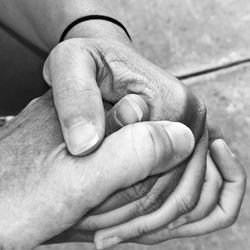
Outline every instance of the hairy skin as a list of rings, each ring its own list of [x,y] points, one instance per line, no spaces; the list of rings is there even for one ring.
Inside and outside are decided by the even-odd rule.
[[[85,211],[79,211],[79,206],[73,206],[71,201],[77,193],[77,186],[81,180],[79,179],[85,179],[82,172],[77,177],[77,171],[74,171],[70,168],[76,168],[78,160],[69,159],[65,144],[64,145],[51,94],[50,92],[43,97],[34,101],[18,116],[1,129],[1,168],[0,172],[1,176],[0,186],[1,204],[0,208],[1,220],[1,229],[0,240],[1,244],[7,240],[8,243],[10,235],[13,246],[18,245],[22,250],[22,243],[27,243],[31,237],[34,242],[43,243],[35,237],[40,234],[41,228],[47,228],[49,225],[47,220],[42,220],[36,223],[32,222],[36,219],[36,214],[42,214],[48,218],[56,216],[64,216],[73,210],[73,221],[77,219],[77,214],[86,212],[89,208],[85,207]],[[50,228],[48,235],[57,233],[55,228]],[[51,207],[44,206],[49,200],[51,201]],[[30,224],[38,226],[30,229]],[[83,201],[90,204],[94,201]],[[61,225],[62,229],[68,225]],[[45,180],[50,176],[49,182]],[[52,188],[56,192],[50,192]],[[48,138],[53,138],[53,140],[48,140]],[[49,236],[45,235],[44,239]],[[24,198],[28,195],[28,199]],[[69,169],[67,165],[71,166]],[[15,145],[11,142],[14,141]]]
[[[14,119],[5,125],[0,131],[0,159],[1,163],[0,174],[0,248],[5,250],[12,249],[32,249],[76,224],[86,213],[100,204],[116,191],[129,187],[151,175],[164,172],[172,167],[165,164],[174,159],[170,139],[163,127],[168,122],[160,122],[153,126],[148,123],[139,123],[128,126],[105,138],[101,146],[93,154],[83,157],[75,157],[69,154],[63,139],[57,115],[55,110],[51,90],[43,96],[35,100]],[[185,159],[192,151],[192,145],[186,155],[176,158],[176,164]],[[186,128],[189,138],[193,139],[190,131]],[[153,140],[158,141],[156,149]],[[102,189],[95,189],[100,185]],[[156,154],[151,152],[159,152]]]
[[[83,61],[88,62],[88,67],[95,72],[97,82],[103,99],[109,103],[114,104],[127,94],[133,93],[143,98],[149,107],[149,120],[164,120],[179,121],[190,127],[198,143],[205,129],[206,111],[204,104],[185,87],[180,81],[143,58],[132,49],[116,41],[112,40],[101,41],[98,39],[72,39],[57,46],[52,52],[45,64],[44,73],[47,83],[55,83],[54,95],[59,99],[63,100],[63,95],[72,88],[71,84],[63,86],[61,91],[58,84],[64,79],[68,79],[67,71],[63,64],[70,66],[72,61],[74,61],[76,71],[83,69],[81,65]],[[162,179],[162,176],[152,177],[126,190],[120,191],[113,195],[100,206],[89,213],[90,217],[86,217],[71,230],[56,238],[55,241],[59,242],[67,240],[78,241],[92,240],[92,236],[95,231],[102,228],[116,225],[140,215],[147,214],[160,208],[164,202],[172,192],[180,180],[185,168],[185,166],[177,168]],[[120,217],[118,220],[107,220],[105,213],[123,206],[137,200],[138,202],[136,211]],[[197,173],[200,179],[200,185],[197,189],[201,187],[204,178],[206,165],[206,156],[197,164],[201,167]],[[190,202],[195,205],[198,199],[199,194]],[[92,76],[86,78],[88,83],[93,81]],[[92,93],[92,89],[90,85],[86,94]],[[206,145],[201,149],[206,152]],[[52,76],[61,76],[56,79]],[[63,59],[65,63],[60,63]],[[149,192],[152,191],[153,195]]]
[[[45,63],[44,68],[44,77],[47,83],[52,86],[55,104],[59,117],[63,132],[67,130],[71,122],[80,119],[87,122],[91,121],[97,128],[100,139],[101,140],[105,133],[101,106],[103,100],[114,105],[125,96],[129,94],[135,94],[143,98],[149,108],[149,120],[154,121],[165,120],[182,122],[190,128],[195,135],[196,143],[200,139],[203,133],[206,117],[206,108],[202,101],[198,98],[185,86],[175,77],[150,62],[140,55],[132,48],[112,39],[99,39],[75,38],[62,42],[53,49]],[[67,141],[66,133],[64,133],[66,143]],[[82,109],[78,110],[79,105]]]
[[[134,201],[139,201],[135,207],[135,213],[130,214],[127,220],[157,210],[169,196],[177,184],[183,170],[179,167],[158,176],[151,176],[144,180],[140,173],[134,180],[134,174],[126,177],[128,181],[120,185],[121,172],[117,172],[113,168],[109,180],[103,180],[103,173],[98,172],[100,165],[89,162],[91,169],[84,170],[84,161],[79,164],[81,160],[68,154],[63,139],[53,101],[52,95],[50,91],[44,96],[33,101],[22,113],[0,130],[1,167],[0,172],[0,193],[1,199],[0,203],[1,223],[0,237],[2,249],[29,249],[43,243],[55,243],[75,241],[93,241],[95,230],[106,228],[105,222],[115,208],[120,208]],[[200,225],[202,234],[231,225],[237,217],[244,192],[245,182],[245,175],[243,170],[236,165],[232,177],[228,176],[227,178],[236,178],[238,182],[229,180],[229,184],[237,187],[231,187],[234,194],[230,199],[236,202],[234,208],[226,206],[230,201],[225,201],[223,205],[224,216],[213,215],[213,221],[207,220],[209,225],[204,224],[204,219]],[[140,238],[129,240],[146,244],[155,244],[171,238],[191,236],[197,234],[197,228],[191,224],[172,231],[166,228],[159,232],[144,235]],[[179,204],[177,216],[192,209],[196,203],[195,198],[187,202],[185,194],[182,198],[177,196]],[[118,182],[117,188],[106,191],[100,195],[97,191],[93,194],[93,187],[113,181],[111,177]],[[118,225],[122,221],[116,218],[109,226]],[[108,134],[114,132],[117,128],[108,129]],[[199,166],[192,156],[193,165]],[[216,186],[217,176],[212,184]],[[107,155],[111,152],[109,145]],[[194,188],[196,195],[198,196],[196,188]],[[93,153],[96,157],[99,153]],[[194,218],[198,216],[193,213]]]
[[[114,40],[86,39],[71,39],[60,44],[53,50],[45,64],[44,71],[44,75],[46,80],[49,84],[53,84],[53,94],[55,98],[55,104],[58,113],[71,114],[71,110],[70,99],[75,106],[75,99],[77,99],[87,112],[89,117],[95,117],[95,108],[87,106],[93,103],[87,103],[83,100],[93,97],[101,95],[103,100],[113,105],[128,94],[135,94],[143,98],[146,102],[150,110],[149,120],[164,120],[179,121],[190,127],[198,144],[205,128],[206,112],[204,104],[185,87],[180,81],[143,58],[132,49],[125,45]],[[100,206],[90,212],[90,217],[85,217],[72,229],[68,231],[61,237],[57,237],[54,241],[79,241],[92,240],[92,236],[95,231],[102,228],[116,225],[140,215],[147,214],[156,210],[162,205],[177,185],[185,169],[185,164],[184,167],[179,167],[164,177],[160,176],[152,177],[128,189],[114,194]],[[134,211],[113,221],[109,220],[105,220],[105,213],[130,203],[134,201],[139,201],[134,205],[139,209],[134,209]],[[204,179],[206,164],[206,156],[197,163],[200,167],[197,175],[200,179],[197,189],[201,189],[202,183]],[[77,80],[84,81],[89,84],[96,80],[101,93],[89,86],[86,91],[77,84],[73,88],[72,83],[76,83]],[[75,73],[84,71],[89,67],[85,74],[86,78],[73,78],[66,72],[71,72],[70,69]],[[199,193],[193,199],[191,203],[195,205],[199,197]],[[61,109],[58,101],[68,104]],[[104,214],[103,218],[98,219],[92,215],[100,215]],[[75,98],[67,99],[73,94]],[[67,81],[64,85],[60,85],[61,82]],[[65,119],[61,119],[62,127]],[[204,145],[203,149],[204,153],[207,149]],[[83,73],[78,73],[80,77]]]
[[[85,230],[94,232],[98,229],[118,224],[124,221],[124,217],[115,221],[111,221],[112,225],[103,225],[103,219],[99,222],[92,219],[86,221],[86,215],[79,223],[80,218],[92,209],[99,205],[90,215],[101,214],[112,210],[139,199],[139,209],[125,218],[127,220],[137,216],[151,212],[159,208],[177,184],[185,168],[177,168],[164,178],[164,183],[160,175],[143,181],[146,176],[134,177],[129,182],[118,184],[119,188],[92,196],[93,185],[100,182],[97,162],[94,168],[83,171],[81,166],[95,160],[94,156],[99,155],[99,148],[94,154],[83,159],[71,156],[66,149],[55,109],[51,92],[45,95],[32,103],[18,116],[1,130],[0,156],[2,165],[0,172],[4,179],[0,184],[0,194],[2,203],[0,209],[1,219],[0,223],[6,230],[0,232],[0,242],[10,242],[14,245],[23,245],[25,250],[43,243],[74,225],[73,229],[66,232],[67,236],[63,241],[80,240],[85,240],[88,235]],[[125,50],[122,44],[111,41],[108,47],[106,43],[96,43],[95,39],[88,41],[85,46],[76,39],[75,48],[88,51],[98,66],[97,76],[101,93],[105,101],[114,104],[128,94],[136,94],[143,98],[149,106],[150,114],[150,120],[164,120],[181,121],[191,127],[197,142],[203,133],[206,113],[203,104],[184,87],[179,81],[142,58],[135,56],[133,50]],[[199,164],[199,190],[205,171],[205,157]],[[121,52],[118,56],[131,57],[130,63],[124,63],[124,58],[117,60],[117,50]],[[59,47],[70,56],[70,50],[75,47],[71,43],[69,47]],[[151,195],[146,195],[156,186],[161,186],[154,191],[154,202],[151,202]],[[106,49],[109,53],[100,57],[101,50]],[[50,217],[61,223],[51,225]],[[198,200],[198,193],[190,203],[195,204]],[[126,187],[130,187],[115,194],[110,197],[114,192]],[[63,92],[57,92],[66,96],[67,87]],[[115,178],[115,170],[113,180],[119,182],[119,177]],[[57,61],[67,60],[67,55]],[[142,181],[132,188],[131,186],[138,181]],[[109,74],[105,66],[108,62]],[[49,62],[51,68],[56,66]],[[68,46],[65,41],[62,46]],[[48,200],[52,202],[48,207]],[[96,182],[90,183],[93,178]],[[54,51],[54,56],[59,56]],[[202,151],[207,151],[205,146]],[[117,81],[111,81],[112,77]],[[17,171],[16,166],[20,166]]]

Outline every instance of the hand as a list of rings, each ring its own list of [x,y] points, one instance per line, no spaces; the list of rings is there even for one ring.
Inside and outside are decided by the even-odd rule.
[[[100,204],[113,193],[121,189],[129,187],[149,176],[162,173],[169,170],[187,157],[192,151],[194,143],[190,130],[183,125],[167,122],[148,122],[130,125],[107,137],[96,152],[83,158],[74,157],[69,154],[64,143],[54,107],[51,92],[34,101],[19,115],[13,120],[8,123],[1,129],[0,142],[1,161],[0,178],[0,211],[1,215],[0,222],[1,227],[0,236],[0,249],[30,249],[59,234],[71,227],[90,210]],[[185,138],[185,143],[178,143]]]
[[[164,181],[167,182],[169,190],[173,190],[173,182],[171,182],[171,173],[166,173],[164,178],[153,189],[152,187],[155,183],[155,177],[148,178],[147,182],[139,183],[130,188],[117,193],[87,216],[70,231],[66,232],[61,238],[67,241],[93,241],[93,235],[95,230],[101,229],[117,225],[116,227],[98,231],[96,237],[96,241],[99,248],[112,245],[124,240],[146,244],[155,244],[173,238],[192,236],[196,236],[218,230],[233,224],[237,217],[242,200],[245,188],[246,177],[243,169],[224,146],[214,147],[215,142],[215,140],[220,143],[222,136],[216,129],[210,126],[209,131],[210,141],[214,141],[210,146],[210,150],[213,157],[207,156],[207,166],[205,182],[198,200],[197,205],[189,207],[191,203],[182,203],[184,200],[178,203],[175,210],[182,213],[182,210],[190,210],[190,212],[185,214],[172,223],[166,224],[166,227],[161,228],[163,218],[157,210],[159,220],[158,225],[159,229],[154,233],[147,233],[146,231],[154,230],[149,226],[154,224],[156,219],[151,215],[151,221],[145,227],[145,216],[139,222],[136,219],[129,223],[122,225],[118,224],[137,216],[141,216],[152,212],[152,207],[156,210],[165,201],[166,197],[170,192],[163,197],[159,196],[161,185],[164,187]],[[182,189],[188,193],[195,193],[195,187],[196,175],[188,173],[190,169],[186,171],[182,181],[186,181],[186,185],[182,185]],[[126,205],[119,207],[119,201],[123,200],[136,200],[136,195],[140,194],[143,198]],[[167,213],[164,210],[171,214],[171,206],[166,201],[165,207],[162,211],[162,215]],[[177,198],[178,191],[170,196],[172,200]],[[137,232],[141,232],[142,236],[134,239]],[[110,238],[107,240],[100,245],[100,239]],[[152,188],[148,194],[146,184]],[[227,197],[227,190],[233,193]],[[116,207],[118,209],[111,210],[108,209]],[[181,183],[178,187],[180,192]],[[188,206],[186,209],[184,205]]]
[[[97,233],[95,238],[98,248],[106,247],[120,242],[129,241],[145,244],[154,244],[174,238],[196,236],[212,232],[232,225],[235,221],[238,215],[244,194],[246,183],[246,176],[243,168],[232,153],[222,138],[221,134],[213,128],[209,129],[211,142],[210,149],[210,155],[207,156],[207,166],[206,177],[198,203],[191,212],[185,214],[173,222],[163,226],[164,218],[169,217],[168,213],[171,213],[171,205],[171,199],[177,199],[176,190],[169,198],[168,202],[165,203],[160,210],[155,213],[135,219],[128,223],[111,228],[102,230]],[[192,189],[192,182],[186,182],[186,189]],[[182,180],[187,180],[186,172]],[[180,188],[181,183],[177,188]]]
[[[140,56],[132,49],[114,40],[84,39],[71,39],[57,46],[52,52],[45,64],[44,71],[45,80],[52,86],[55,104],[61,123],[63,133],[70,152],[77,155],[90,152],[97,147],[104,135],[104,120],[101,115],[103,107],[102,98],[109,103],[113,104],[129,93],[137,94],[145,100],[149,107],[149,120],[167,120],[180,121],[189,126],[194,134],[198,147],[188,168],[189,175],[195,179],[192,191],[183,185],[178,192],[180,198],[171,209],[178,211],[168,221],[175,219],[179,216],[192,210],[198,202],[206,171],[206,156],[208,143],[205,123],[206,117],[206,111],[203,103],[175,78],[155,66]],[[100,225],[114,226],[143,214],[157,210],[165,201],[176,186],[182,175],[185,168],[179,167],[167,176],[159,176],[151,180],[146,180],[141,184],[138,192],[132,188],[133,193],[123,205],[127,204],[134,200],[139,200],[133,203],[129,211],[125,209],[116,213],[117,219],[104,221],[105,215],[101,220]],[[74,120],[81,121],[78,125],[92,123],[98,132],[98,140],[91,147],[86,149],[79,136],[79,147],[72,147],[69,135]],[[104,206],[102,212],[106,212],[119,207],[116,203],[108,202],[108,205]],[[142,112],[137,112],[140,119]],[[187,201],[189,206],[182,206]],[[192,198],[186,201],[186,197]],[[109,221],[111,225],[107,225]]]
[[[214,143],[210,146],[210,150],[220,154],[225,158],[212,157],[218,166],[216,166],[208,154],[208,159],[205,182],[197,205],[189,212],[155,233],[147,233],[138,238],[127,240],[129,241],[146,244],[154,244],[174,238],[191,236],[195,236],[211,232],[229,226],[236,220],[244,192],[245,186],[245,176],[244,171],[239,164],[235,164],[235,170],[231,174],[228,167],[224,171],[223,168],[227,154],[227,150],[223,147],[220,149],[213,148]],[[155,182],[156,177],[152,176],[145,182],[141,182],[129,188],[116,193],[103,203],[88,214],[78,223],[71,228],[55,238],[51,241],[52,243],[76,241],[93,241],[95,230],[102,229],[114,225],[120,225],[113,229],[100,230],[95,237],[99,248],[118,243],[117,239],[110,237],[113,241],[109,240],[100,245],[98,239],[112,235],[123,234],[123,238],[129,239],[129,235],[134,236],[134,230],[138,231],[138,226],[143,227],[141,224],[137,224],[135,220],[126,227],[120,226],[121,218],[128,219],[136,214],[140,217],[144,213],[149,213],[151,208],[146,209],[147,203],[156,208],[163,202],[157,195],[153,199],[153,195],[164,181],[168,183],[168,189],[173,190],[173,182],[168,181],[172,178],[171,172],[163,175],[170,177],[163,179],[148,195],[146,185],[152,187]],[[126,124],[130,122],[132,117],[136,123],[136,113],[131,110],[124,110],[130,107],[126,102],[120,101],[117,105],[120,111],[124,111],[123,119]],[[134,95],[132,99],[137,102],[133,103],[143,110],[143,116],[147,117],[147,110],[143,101],[139,97]],[[186,173],[184,179],[190,178],[186,182],[186,190],[196,190],[192,184],[195,182],[196,177]],[[223,136],[216,129],[209,127],[210,141],[216,140]],[[127,204],[128,199],[135,198],[135,193],[145,197],[141,200]],[[116,124],[116,121],[111,119],[112,123],[108,123],[113,132],[118,124],[113,127],[112,124]],[[227,185],[226,176],[232,180],[235,178],[236,182],[234,186],[230,181]],[[233,193],[228,198],[224,195],[229,188]],[[113,207],[120,208],[122,204],[126,204],[120,209],[108,210]],[[181,202],[176,210],[181,210],[183,206]],[[216,202],[220,202],[219,195],[221,198],[221,205]],[[224,185],[221,183],[225,178]],[[232,206],[231,201],[235,201]],[[129,99],[130,95],[125,98]],[[224,201],[225,197],[228,202]],[[173,198],[173,194],[169,197]],[[220,189],[223,185],[223,190]],[[211,215],[213,210],[213,217]]]
[[[70,152],[74,155],[83,155],[95,150],[104,137],[105,131],[105,120],[103,106],[103,100],[109,103],[114,104],[127,94],[136,94],[140,96],[145,100],[149,107],[150,114],[149,120],[164,120],[179,121],[190,127],[195,136],[197,143],[203,133],[206,113],[204,104],[197,98],[177,79],[154,65],[139,55],[131,48],[115,40],[95,39],[86,39],[80,38],[67,40],[54,48],[44,65],[44,77],[48,84],[52,86],[55,104],[66,143]],[[138,112],[139,119],[141,119],[141,112]],[[84,131],[84,136],[79,136],[83,133],[80,131]]]
[[[93,241],[93,235],[96,230],[118,225],[139,216],[153,212],[155,210],[159,209],[174,189],[178,183],[176,176],[182,172],[182,168],[179,167],[170,172],[164,174],[164,176],[152,177],[129,188],[116,193],[98,207],[93,210],[72,228],[55,238],[52,242],[85,241]],[[176,200],[171,206],[168,206],[170,216],[166,219],[169,223],[182,214],[193,209],[199,199],[201,180],[203,185],[203,179],[198,177],[201,172],[202,174],[203,168],[199,164],[203,156],[204,151],[202,150],[205,146],[207,142],[205,136],[198,145],[194,155],[194,156],[190,162],[185,173],[184,182],[179,186],[179,190],[173,195]],[[142,106],[143,101],[138,96],[134,95],[135,104],[138,108]],[[145,112],[146,108],[144,106],[143,117],[148,116]],[[190,195],[191,199],[187,200],[186,197]],[[128,233],[131,229],[123,231]],[[99,232],[99,238],[101,233]],[[128,112],[123,113],[128,114]]]

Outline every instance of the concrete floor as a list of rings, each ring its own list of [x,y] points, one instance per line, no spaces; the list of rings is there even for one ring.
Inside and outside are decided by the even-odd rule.
[[[195,72],[218,67],[250,58],[250,0],[170,0],[166,1],[162,0],[147,1],[143,0],[104,0],[116,11],[118,16],[127,26],[134,40],[135,47],[146,57],[163,68],[178,76],[189,75]],[[249,166],[250,160],[249,150],[250,146],[250,63],[243,63],[234,67],[227,67],[222,70],[215,70],[211,73],[185,79],[184,82],[205,99],[208,109],[209,117],[222,126],[226,138],[233,151],[241,160],[249,178],[250,172]],[[42,80],[38,75],[41,69],[43,59],[28,50],[9,37],[5,32],[0,30],[0,49],[1,53],[0,62],[1,75],[0,92],[0,115],[14,113],[21,109],[26,104],[28,100],[40,95],[45,88]],[[155,246],[121,245],[113,249],[120,249],[142,250],[157,249],[196,250],[250,250],[250,241],[249,237],[250,229],[250,186],[248,182],[246,194],[240,215],[236,224],[229,229],[201,237],[174,240]],[[61,246],[40,247],[39,250],[67,250],[94,249],[91,245],[77,244]]]

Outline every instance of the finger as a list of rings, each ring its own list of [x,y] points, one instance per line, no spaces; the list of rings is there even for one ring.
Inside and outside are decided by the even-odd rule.
[[[148,120],[149,116],[149,110],[147,105],[143,98],[137,95],[133,94],[129,94],[123,98],[117,103],[116,103],[112,109],[107,112],[106,117],[106,135],[108,135],[116,131],[122,127],[131,124],[142,121],[144,121]]]
[[[173,229],[185,224],[191,223],[200,220],[208,215],[215,207],[217,203],[219,197],[223,182],[222,178],[220,174],[212,160],[209,154],[208,154],[207,158],[207,162],[206,175],[205,182],[202,189],[200,198],[197,205],[191,212],[184,215],[180,217],[170,225],[169,224],[169,228]]]
[[[173,230],[169,230],[169,228],[165,228],[145,237],[141,237],[138,241],[140,243],[145,243],[157,239],[157,243],[167,239],[182,237],[186,237],[197,236],[213,232],[220,229],[225,228],[233,224],[237,218],[244,194],[245,190],[246,182],[246,177],[244,169],[232,154],[222,139],[218,139],[212,143],[210,148],[213,161],[216,165],[221,173],[224,180],[223,187],[220,194],[217,205],[214,209],[208,216],[201,220],[193,223],[184,225],[177,228]]]
[[[105,120],[103,104],[101,94],[96,82],[96,65],[91,55],[80,48],[75,48],[71,50],[62,43],[62,44],[53,51],[45,62],[43,74],[46,81],[52,85],[55,106],[57,111],[63,134],[66,143],[69,151],[74,155],[84,155],[93,151],[100,143],[104,137],[105,127]]]
[[[132,186],[125,189],[119,191],[113,194],[99,206],[90,211],[91,212],[87,215],[91,215],[89,217],[92,215],[96,215],[100,216],[105,214],[112,210],[115,210],[124,206],[145,196],[151,189],[157,181],[159,177],[160,176],[154,175],[156,176],[151,176],[142,181],[137,183]],[[106,219],[105,220],[107,223]]]
[[[122,206],[117,207],[113,207],[109,204],[109,209],[100,214],[92,214],[86,217],[77,224],[77,228],[84,230],[96,230],[115,226],[126,222],[132,219],[143,215],[148,214],[160,208],[170,194],[176,186],[173,182],[173,179],[176,179],[176,175],[180,172],[182,172],[182,168],[179,168],[174,171],[160,177],[158,177],[156,182],[149,178],[150,183],[139,183],[128,190],[125,194],[126,195],[122,194],[121,199],[125,196],[126,203]],[[121,197],[115,195],[113,199],[118,199]],[[130,200],[128,202],[128,197],[126,197],[127,192]],[[145,187],[145,185],[149,184],[150,185]],[[130,197],[132,194],[132,200]],[[153,187],[151,182],[153,182]]]
[[[187,127],[180,123],[164,122],[144,122],[126,126],[106,138],[98,150],[87,157],[91,169],[78,170],[86,172],[90,175],[95,175],[87,180],[83,185],[85,192],[92,192],[93,183],[87,183],[95,178],[97,185],[102,188],[93,196],[93,201],[97,201],[98,204],[93,204],[89,207],[94,207],[99,204],[111,194],[120,189],[128,187],[144,179],[149,176],[167,171],[177,165],[191,154],[194,144],[194,138],[191,131]],[[84,158],[79,158],[79,162],[87,160]]]
[[[137,237],[168,224],[179,216],[193,209],[197,202],[200,194],[197,190],[201,190],[202,185],[205,172],[205,165],[207,140],[207,133],[205,133],[197,146],[193,156],[189,163],[181,181],[176,188],[167,201],[163,204],[161,208],[151,214],[139,217],[121,225],[114,227],[98,231],[95,235],[95,243],[97,248],[101,249]]]
[[[239,210],[245,189],[246,181],[246,175],[244,169],[238,161],[227,145],[224,140],[218,139],[212,143],[210,151],[212,157],[223,177],[225,183],[224,184],[222,198],[220,202],[225,208],[231,210],[227,212],[230,214],[236,214]]]

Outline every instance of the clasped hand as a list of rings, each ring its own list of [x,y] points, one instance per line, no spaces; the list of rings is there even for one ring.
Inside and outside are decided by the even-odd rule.
[[[44,76],[48,83],[52,85],[53,95],[49,93],[33,102],[16,118],[1,130],[1,154],[2,166],[0,176],[0,197],[1,226],[0,241],[3,248],[30,249],[45,242],[86,241],[94,239],[98,248],[102,248],[126,241],[150,244],[157,243],[171,238],[197,235],[213,231],[232,224],[237,217],[245,188],[245,173],[213,128],[208,133],[206,123],[206,111],[203,103],[175,78],[163,71],[140,56],[132,49],[113,40],[101,41],[97,39],[73,39],[60,44],[53,50],[44,67]],[[207,152],[209,135],[212,142],[210,148],[211,159]],[[103,100],[106,106],[112,107],[105,116]],[[88,155],[83,158],[72,155]],[[185,126],[172,121],[183,122]]]

